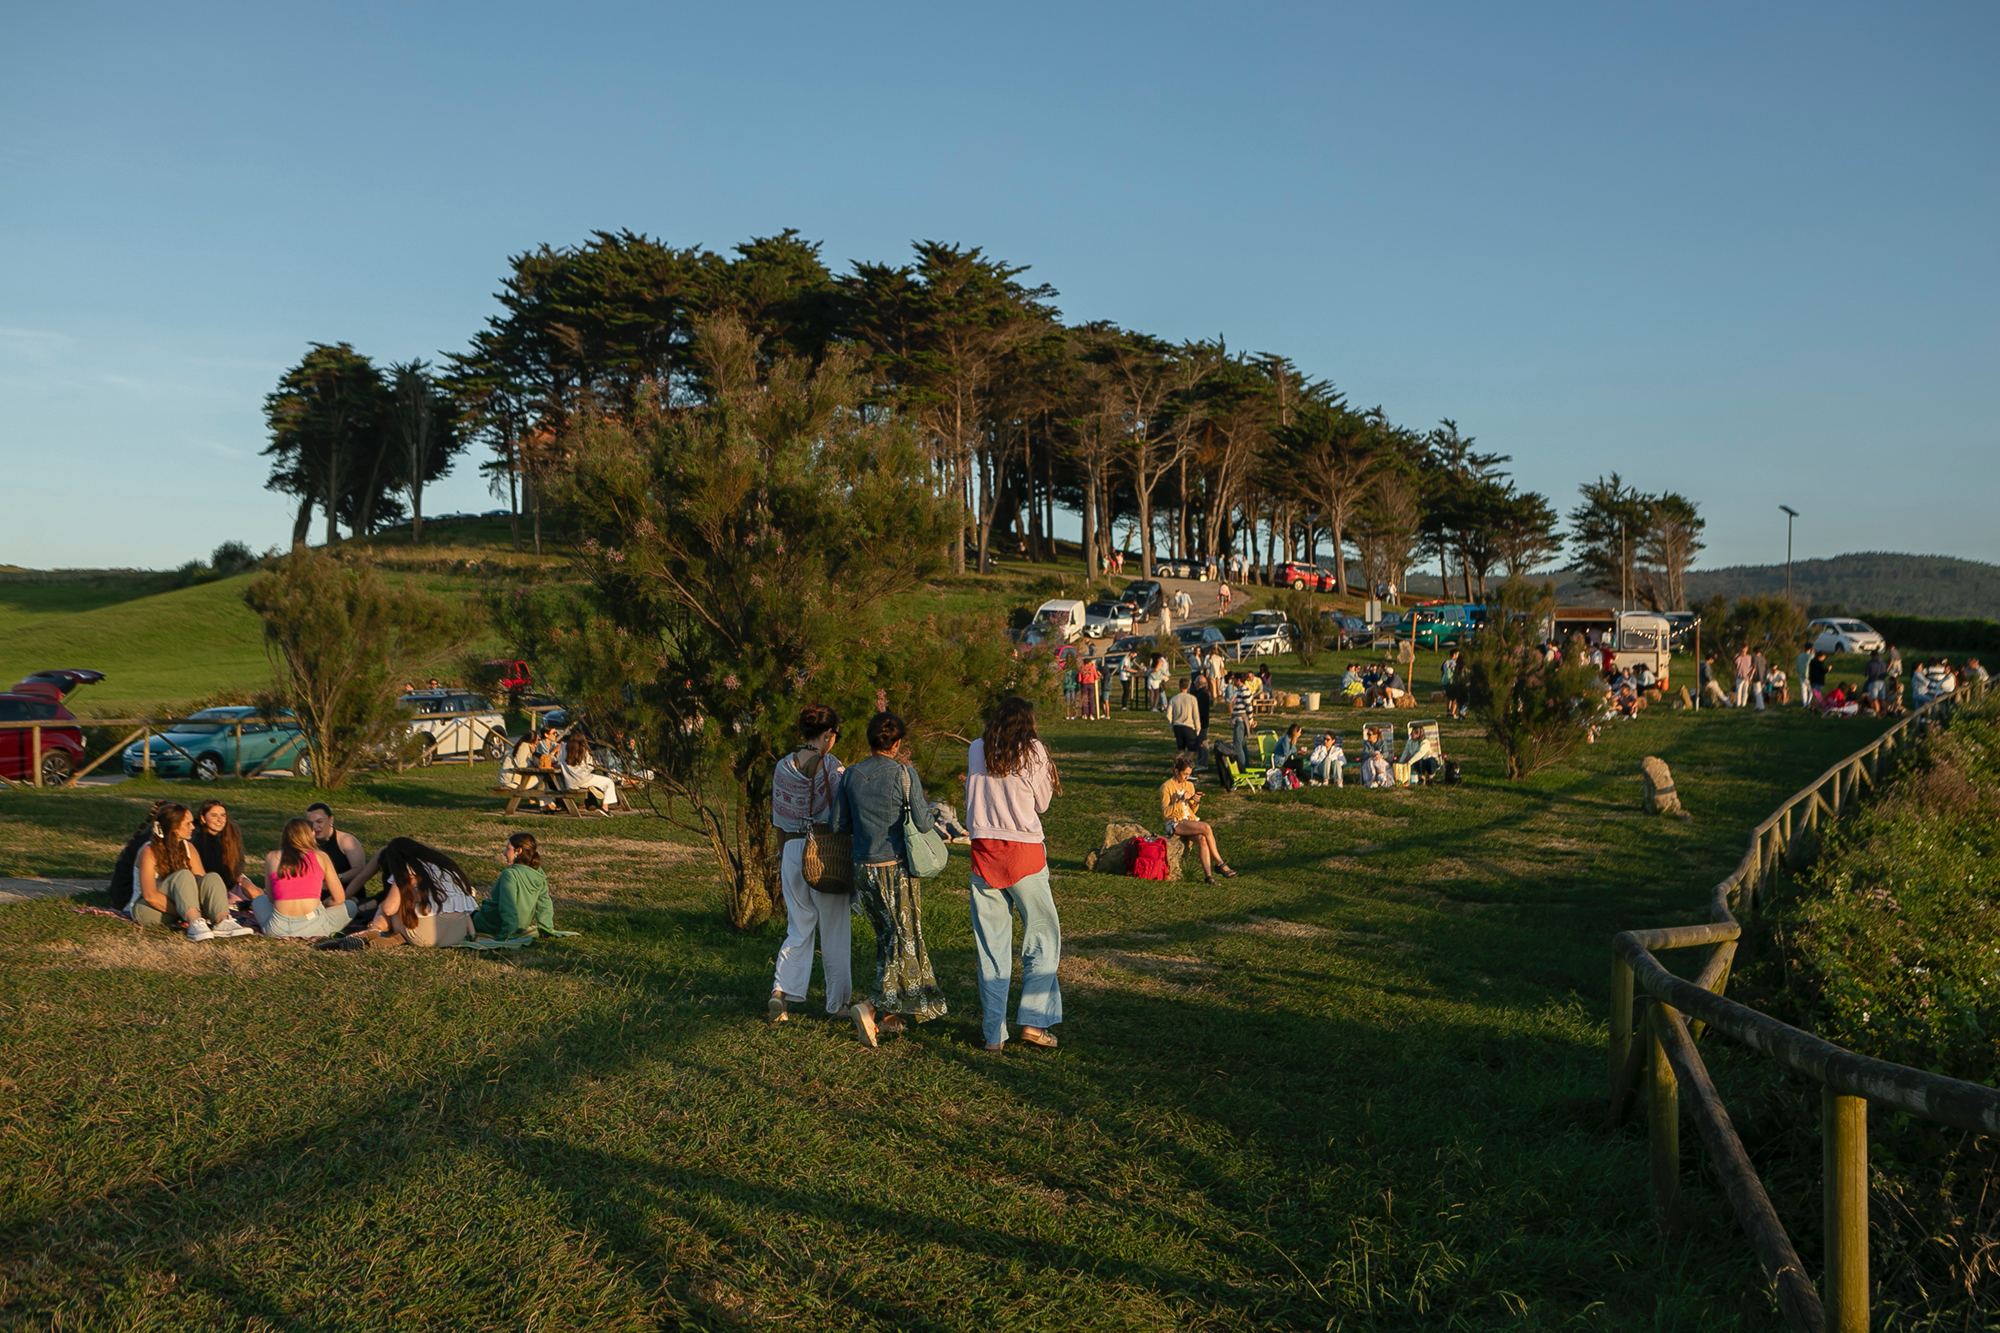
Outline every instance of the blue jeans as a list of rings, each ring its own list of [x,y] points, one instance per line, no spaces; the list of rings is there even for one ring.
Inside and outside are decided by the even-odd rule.
[[[977,873],[970,875],[970,904],[986,1045],[999,1045],[1007,1039],[1006,1013],[1013,971],[1013,916],[1018,912],[1022,921],[1022,989],[1015,1019],[1023,1027],[1047,1028],[1063,1021],[1058,972],[1061,950],[1060,922],[1051,891],[1047,867],[1005,889],[990,889]]]

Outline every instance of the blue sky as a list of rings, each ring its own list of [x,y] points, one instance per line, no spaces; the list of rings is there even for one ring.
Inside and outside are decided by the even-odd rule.
[[[1057,286],[1065,315],[1281,353],[1410,425],[1450,416],[1566,510],[1580,482],[1614,468],[1642,487],[1687,492],[1709,516],[1707,565],[1783,559],[1782,501],[1800,509],[1799,555],[1886,548],[2000,560],[1992,386],[2000,380],[2000,82],[1992,78],[2000,5],[1719,5],[573,5],[115,6],[82,3],[15,12],[0,60],[0,563],[173,566],[233,536],[261,549],[288,537],[290,505],[263,490],[261,398],[310,341],[349,341],[381,362],[460,348],[486,315],[509,253],[619,227],[718,249],[790,226],[824,242],[829,263],[901,258],[916,237],[978,244]],[[426,508],[491,507],[469,459]]]

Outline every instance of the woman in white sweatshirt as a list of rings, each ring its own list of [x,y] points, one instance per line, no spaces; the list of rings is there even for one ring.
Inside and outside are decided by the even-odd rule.
[[[1047,1030],[1063,1020],[1058,973],[1061,950],[1060,920],[1053,900],[1040,816],[1060,787],[1060,775],[1036,732],[1033,705],[1019,696],[1002,700],[983,736],[969,747],[966,777],[967,824],[971,835],[970,900],[986,1050],[999,1053],[1007,1038],[1006,1013],[1013,969],[1013,918],[1018,912],[1022,925],[1022,990],[1016,1014],[1021,1042],[1041,1048],[1055,1048],[1059,1041]]]

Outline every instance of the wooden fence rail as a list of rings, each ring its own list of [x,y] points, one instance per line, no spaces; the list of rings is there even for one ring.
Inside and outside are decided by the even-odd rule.
[[[1623,932],[1613,938],[1609,1056],[1611,1116],[1620,1120],[1643,1079],[1649,1120],[1649,1160],[1655,1206],[1664,1227],[1678,1229],[1680,1089],[1728,1199],[1768,1279],[1784,1320],[1795,1329],[1855,1333],[1869,1326],[1867,1120],[1869,1103],[1977,1134],[2000,1135],[2000,1090],[1859,1055],[1727,998],[1723,993],[1743,929],[1737,915],[1754,916],[1759,897],[1781,870],[1795,868],[1809,856],[1821,828],[1871,789],[1922,729],[1946,722],[1962,700],[1980,697],[1981,688],[1968,681],[1969,688],[1932,700],[1827,770],[1757,825],[1735,870],[1712,889],[1709,922],[1688,926]],[[1820,1085],[1826,1246],[1823,1288],[1814,1286],[1769,1199],[1703,1063],[1695,1041],[1704,1029],[1721,1033]],[[1713,950],[1693,980],[1673,975],[1654,954],[1701,946]]]

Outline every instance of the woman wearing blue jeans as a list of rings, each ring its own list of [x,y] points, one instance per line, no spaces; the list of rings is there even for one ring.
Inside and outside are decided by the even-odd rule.
[[[1007,1010],[1013,971],[1013,925],[1016,914],[1022,922],[1022,988],[1016,1015],[1023,1044],[1052,1050],[1059,1040],[1047,1030],[1063,1020],[1058,973],[1061,951],[1060,921],[1052,895],[1040,816],[1060,789],[1059,773],[1036,732],[1033,705],[1019,696],[1002,700],[983,736],[969,747],[966,777],[967,823],[971,837],[970,904],[982,1006],[985,1050],[998,1054],[1007,1040]]]

